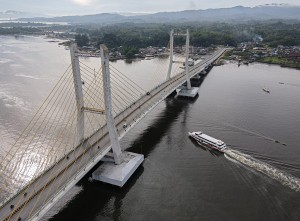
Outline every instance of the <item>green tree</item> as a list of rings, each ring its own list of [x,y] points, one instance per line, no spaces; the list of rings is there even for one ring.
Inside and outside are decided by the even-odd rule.
[[[125,47],[123,50],[123,55],[124,53],[125,57],[130,59],[135,57],[134,55],[138,53],[138,49],[134,47]]]
[[[76,35],[75,36],[75,41],[79,47],[87,46],[89,43],[89,39],[87,35],[85,34],[78,34]]]

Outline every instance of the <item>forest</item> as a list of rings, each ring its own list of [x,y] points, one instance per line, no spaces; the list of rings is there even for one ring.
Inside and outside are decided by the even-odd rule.
[[[171,29],[175,29],[175,45],[181,46],[185,44],[185,37],[177,34],[184,33],[187,27],[190,31],[191,38],[190,39],[191,45],[207,47],[211,45],[222,45],[237,46],[238,43],[259,39],[263,40],[263,44],[267,44],[271,47],[276,47],[279,45],[291,46],[300,45],[300,21],[279,21],[257,22],[257,21],[250,22],[241,24],[219,23],[206,23],[172,24],[142,24],[128,23],[105,26],[97,28],[93,27],[77,27],[72,30],[81,35],[85,35],[89,38],[84,42],[78,41],[79,45],[90,44],[97,46],[100,44],[104,43],[109,46],[107,47],[114,48],[121,46],[125,47],[144,48],[149,46],[166,47],[169,41],[169,33]]]
[[[178,34],[184,33],[187,28],[190,30],[190,41],[192,46],[201,46],[206,47],[212,45],[224,45],[235,46],[239,43],[243,42],[252,41],[256,39],[263,39],[262,43],[271,47],[276,47],[279,45],[289,46],[300,45],[300,20],[269,20],[267,21],[250,21],[241,23],[215,22],[195,22],[175,24],[175,23],[164,24],[158,23],[124,23],[105,25],[97,24],[74,25],[58,26],[42,26],[38,23],[4,23],[0,24],[0,35],[6,35],[21,34],[28,35],[45,34],[50,32],[57,33],[58,37],[62,35],[70,37],[72,33],[76,33],[75,39],[79,46],[93,45],[97,47],[103,43],[107,44],[109,48],[115,48],[121,46],[134,49],[143,48],[150,46],[163,47],[167,47],[169,40],[169,33],[171,29],[175,29],[175,45],[181,46],[185,44],[185,37]]]

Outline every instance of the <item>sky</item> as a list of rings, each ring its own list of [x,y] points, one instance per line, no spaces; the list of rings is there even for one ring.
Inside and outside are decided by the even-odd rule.
[[[277,0],[0,0],[0,12],[10,10],[21,11],[44,14],[52,16],[69,15],[74,15],[93,14],[110,12],[127,13],[150,13],[166,11],[179,11],[193,9],[224,8],[226,8],[240,5],[252,7],[259,5],[274,3],[284,3],[292,5],[300,5],[300,0]]]

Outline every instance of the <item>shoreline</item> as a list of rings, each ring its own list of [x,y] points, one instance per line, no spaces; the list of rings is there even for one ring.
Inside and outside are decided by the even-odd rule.
[[[291,60],[286,58],[283,58],[275,56],[261,57],[263,58],[254,59],[254,60],[249,57],[249,54],[247,54],[239,53],[238,55],[234,54],[237,56],[239,56],[239,59],[230,59],[230,54],[225,54],[222,58],[223,60],[230,61],[235,61],[240,63],[241,64],[245,63],[248,64],[254,62],[262,63],[267,64],[278,65],[281,67],[286,68],[290,68],[298,70],[300,70],[300,61]]]
[[[300,63],[295,62],[291,60],[281,59],[270,57],[265,57],[267,58],[263,58],[256,61],[257,62],[266,64],[279,65],[281,67],[286,68],[290,68],[300,70]]]
[[[300,70],[300,68],[285,66],[281,65],[277,63],[272,63],[262,62],[258,60],[256,61],[250,62],[249,64],[245,64],[241,63],[240,65],[249,66],[247,65],[254,64],[258,64],[271,65],[278,66],[282,68],[286,68],[294,70]],[[225,62],[221,64],[215,65],[213,66],[221,66],[229,64],[237,64],[238,66],[238,61],[231,60],[225,59],[222,60],[225,61]]]

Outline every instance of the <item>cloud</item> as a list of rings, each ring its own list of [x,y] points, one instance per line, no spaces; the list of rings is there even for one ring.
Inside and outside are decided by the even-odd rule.
[[[87,6],[91,4],[92,2],[92,0],[72,0],[74,3],[82,6]]]

